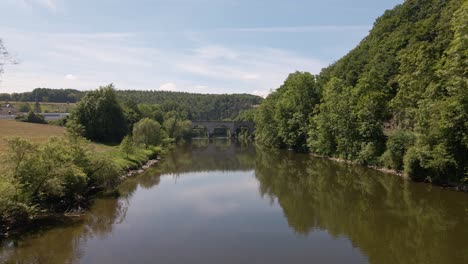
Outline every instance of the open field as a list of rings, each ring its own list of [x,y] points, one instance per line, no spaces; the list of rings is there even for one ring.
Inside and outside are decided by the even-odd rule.
[[[62,127],[42,124],[35,124],[31,123],[19,122],[11,120],[0,120],[0,154],[5,152],[7,147],[5,140],[7,138],[16,137],[20,137],[31,141],[35,143],[42,143],[47,141],[50,137],[55,136],[63,136],[66,130]]]
[[[6,153],[8,147],[6,143],[5,139],[15,137],[20,137],[28,140],[34,143],[45,143],[50,137],[57,136],[61,136],[65,135],[65,128],[62,127],[44,124],[37,124],[22,122],[11,120],[0,120],[0,155]],[[117,165],[123,169],[134,168],[141,166],[149,157],[153,155],[153,151],[151,150],[136,148],[134,153],[130,154],[128,159],[125,154],[121,152],[118,146],[111,146],[99,143],[89,142],[90,145],[96,155],[105,155],[112,159]]]
[[[68,113],[77,105],[74,103],[63,103],[43,102],[39,102],[42,114],[43,113]],[[4,115],[8,112],[6,106],[7,103],[13,106],[13,111],[14,113],[21,112],[26,112],[28,111],[23,111],[28,107],[34,109],[35,102],[29,102],[7,101],[9,102],[4,101],[0,101],[0,114],[5,111]]]

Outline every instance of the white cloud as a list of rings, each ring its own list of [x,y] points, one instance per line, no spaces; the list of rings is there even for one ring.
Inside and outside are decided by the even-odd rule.
[[[162,48],[154,45],[157,41],[147,42],[146,35],[131,32],[80,34],[76,33],[56,34],[19,31],[15,29],[0,27],[0,31],[4,33],[4,38],[8,40],[10,51],[19,54],[20,65],[9,66],[3,76],[2,87],[9,92],[28,91],[36,87],[67,88],[87,90],[111,83],[115,84],[118,89],[154,90],[154,89],[204,93],[249,93],[253,91],[264,97],[271,89],[279,87],[289,73],[297,70],[318,73],[326,64],[313,58],[289,51],[264,47],[234,47],[212,43],[192,43],[192,48],[185,49]],[[67,69],[70,74],[64,75],[63,69]],[[161,84],[159,88],[156,84]]]
[[[226,47],[221,47],[214,49],[210,45],[211,50],[223,50],[230,54],[236,54],[236,56],[230,56],[220,59],[220,56],[207,56],[198,52],[185,55],[176,61],[176,65],[179,71],[188,73],[196,76],[199,78],[208,78],[220,82],[235,83],[249,89],[242,92],[250,92],[252,87],[258,91],[267,91],[279,87],[289,73],[296,71],[308,71],[315,74],[319,73],[326,64],[318,60],[288,51],[269,48],[259,48],[255,47],[246,49],[234,49]],[[263,97],[265,92],[262,92]]]
[[[77,77],[75,75],[71,74],[67,74],[66,76],[65,74],[65,79],[75,81],[73,80],[77,80]]]
[[[159,87],[159,90],[166,91],[176,91],[177,89],[177,85],[173,83],[169,82],[164,84]]]

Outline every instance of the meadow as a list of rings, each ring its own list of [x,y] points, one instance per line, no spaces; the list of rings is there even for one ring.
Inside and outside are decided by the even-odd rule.
[[[18,122],[13,120],[0,120],[0,154],[7,152],[7,145],[5,139],[15,137],[20,137],[34,143],[43,143],[47,141],[50,137],[55,136],[63,136],[65,133],[65,128],[63,127],[49,125],[43,124],[38,124],[22,122]]]
[[[41,102],[39,103],[40,107],[40,111],[43,113],[70,113],[72,110],[76,105],[75,103],[63,103],[45,102]],[[8,104],[12,105],[16,113],[17,112],[27,112],[26,109],[34,109],[35,103],[36,102],[32,102],[4,101],[0,101],[0,113],[6,110],[5,105]]]
[[[13,120],[0,120],[0,156],[7,155],[8,147],[6,139],[10,138],[19,137],[27,140],[35,144],[39,144],[47,142],[50,137],[60,137],[65,136],[65,127],[43,124],[38,124],[22,122],[18,122]],[[89,141],[89,146],[93,153],[93,155],[103,155],[108,157],[123,170],[137,168],[147,161],[149,157],[153,155],[153,151],[141,148],[136,148],[134,152],[130,154],[127,159],[126,154],[121,152],[118,145],[109,145],[97,143]]]

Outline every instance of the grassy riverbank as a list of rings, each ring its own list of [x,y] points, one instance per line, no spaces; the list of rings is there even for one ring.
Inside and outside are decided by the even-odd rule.
[[[65,137],[65,128],[57,126],[42,124],[37,124],[21,122],[17,122],[13,120],[0,120],[0,156],[8,155],[8,147],[6,139],[17,137],[27,140],[34,144],[42,144],[47,142],[52,137]],[[127,158],[126,154],[122,153],[117,145],[107,145],[88,141],[87,143],[90,149],[93,151],[94,155],[103,156],[109,158],[123,170],[132,169],[139,167],[158,152],[163,150],[160,148],[155,148],[149,149],[137,148]]]
[[[0,165],[0,233],[4,234],[15,228],[28,226],[34,219],[41,218],[46,215],[60,215],[67,212],[81,210],[87,207],[94,196],[99,193],[113,191],[121,181],[126,171],[139,168],[150,159],[155,157],[163,152],[163,148],[153,146],[145,148],[135,147],[131,153],[123,153],[118,145],[107,145],[95,143],[66,133],[64,128],[50,125],[34,124],[12,121],[0,120],[0,154],[2,161]]]

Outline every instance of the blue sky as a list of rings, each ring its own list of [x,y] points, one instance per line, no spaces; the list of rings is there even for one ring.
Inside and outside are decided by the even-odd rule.
[[[210,93],[251,93],[264,96],[270,91],[280,86],[289,73],[298,70],[316,73],[345,54],[359,43],[367,34],[376,18],[404,0],[330,0],[324,1],[306,0],[133,0],[0,0],[0,35],[8,49],[19,61],[19,65],[7,65],[0,86],[0,92],[16,92],[29,91],[37,87],[91,89],[113,82],[118,89],[165,90]]]

